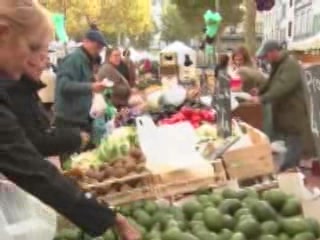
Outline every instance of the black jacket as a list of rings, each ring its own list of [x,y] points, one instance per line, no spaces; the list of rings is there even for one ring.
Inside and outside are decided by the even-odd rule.
[[[69,179],[61,174],[56,167],[47,161],[45,161],[41,155],[32,144],[27,137],[19,122],[13,112],[10,103],[10,97],[7,92],[8,87],[15,81],[9,80],[5,77],[0,77],[0,168],[0,172],[6,176],[10,180],[26,191],[38,198],[69,219],[89,234],[96,236],[103,234],[106,229],[114,225],[115,221],[114,213],[109,208],[99,205],[96,200],[85,194]]]
[[[15,82],[7,91],[10,97],[10,101],[13,111],[19,122],[20,126],[22,126],[25,131],[27,136],[40,153],[45,156],[53,156],[77,151],[80,147],[81,143],[80,133],[80,129],[72,129],[68,128],[62,129],[54,129],[50,127],[50,121],[42,105],[37,93],[40,88],[46,87],[43,83],[30,80],[28,77],[24,77],[19,81]]]

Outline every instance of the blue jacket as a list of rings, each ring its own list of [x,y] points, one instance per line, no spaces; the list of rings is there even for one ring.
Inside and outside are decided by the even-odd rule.
[[[90,56],[86,53],[84,49],[80,47],[66,57],[60,65],[58,70],[55,97],[55,109],[57,118],[74,124],[80,127],[90,124],[89,115],[92,99],[91,81],[93,77],[92,62]]]

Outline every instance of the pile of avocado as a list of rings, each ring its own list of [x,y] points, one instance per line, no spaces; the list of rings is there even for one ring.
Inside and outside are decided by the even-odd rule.
[[[320,225],[316,220],[303,217],[300,202],[292,196],[289,196],[277,189],[268,190],[260,194],[251,189],[245,189],[238,191],[227,189],[222,191],[205,194],[200,194],[178,206],[161,206],[152,201],[141,201],[120,207],[119,210],[123,215],[127,216],[129,220],[141,233],[144,240],[315,240],[320,238]],[[95,239],[108,240],[119,240],[114,232],[110,230],[104,236]],[[58,236],[56,240],[69,240],[80,239],[75,231],[72,236]],[[87,236],[86,240],[91,239]]]

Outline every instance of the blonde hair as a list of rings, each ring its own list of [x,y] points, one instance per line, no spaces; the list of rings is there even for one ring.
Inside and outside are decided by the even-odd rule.
[[[42,36],[53,37],[53,26],[47,10],[36,0],[0,0],[0,25],[8,27],[12,30],[14,34],[17,34],[22,37],[26,37],[31,35],[35,33]]]

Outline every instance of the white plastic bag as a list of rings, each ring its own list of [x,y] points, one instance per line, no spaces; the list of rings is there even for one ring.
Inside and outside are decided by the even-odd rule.
[[[2,179],[0,181],[0,224],[1,240],[24,240],[28,239],[37,240],[52,240],[55,236],[57,224],[57,217],[54,211],[12,183]]]
[[[196,151],[196,146],[198,139],[193,128],[189,123],[185,122],[170,125],[156,126],[150,117],[146,116],[137,117],[136,120],[138,135],[141,148],[146,157],[146,167],[154,173],[157,174],[164,174],[176,171],[177,170],[184,170],[188,172],[190,177],[209,177],[213,176],[212,168],[209,162],[204,159],[198,151]]]
[[[93,119],[94,118],[100,117],[104,115],[107,107],[107,105],[102,94],[98,94],[96,92],[93,96],[92,105],[91,104],[90,115]]]

